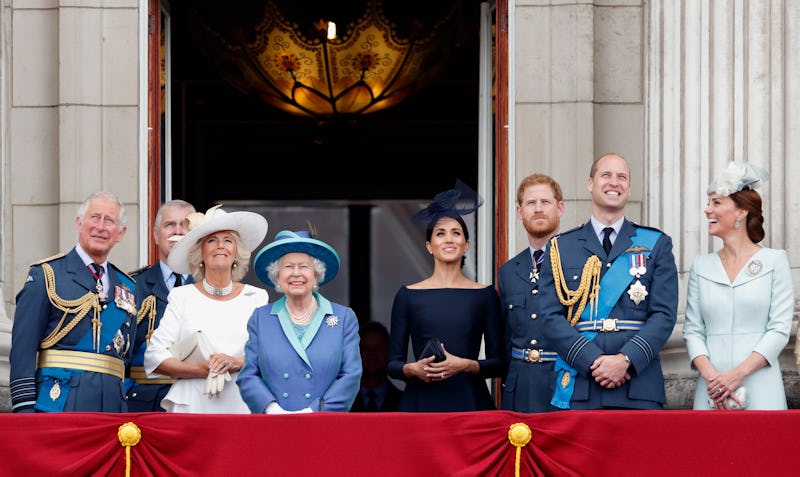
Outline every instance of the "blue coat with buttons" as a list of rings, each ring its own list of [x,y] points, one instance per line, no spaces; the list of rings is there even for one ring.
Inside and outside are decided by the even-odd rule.
[[[553,351],[542,331],[544,321],[541,319],[539,289],[540,278],[534,282],[531,274],[533,267],[530,248],[526,247],[523,251],[504,264],[498,271],[498,285],[506,327],[505,342],[506,356],[508,360],[508,373],[503,382],[501,404],[502,409],[528,413],[554,411],[559,409],[550,404],[555,385],[554,362],[532,362],[511,358],[511,348]]]
[[[41,261],[31,266],[24,286],[16,297],[16,309],[12,331],[12,345],[10,355],[10,383],[13,412],[33,412],[34,408],[41,411],[127,412],[127,405],[122,379],[109,374],[62,368],[37,369],[37,355],[42,341],[61,323],[63,331],[75,316],[72,312],[64,316],[64,312],[53,305],[48,297],[42,265],[46,262],[53,270],[56,295],[65,300],[75,300],[90,292],[96,293],[96,282],[74,247],[70,252]],[[99,353],[127,362],[131,359],[133,341],[136,331],[136,318],[134,306],[135,281],[108,261],[110,286],[109,297],[101,303],[100,321],[107,324],[101,330],[102,335]],[[90,312],[49,349],[98,353],[91,344],[92,328],[92,313]],[[124,310],[115,303],[116,294],[128,292],[130,309]],[[55,399],[47,392],[59,381],[61,399]],[[120,322],[119,327],[108,328],[112,322]]]
[[[329,301],[317,293],[313,293],[318,303],[318,308],[302,339],[298,338],[288,314],[285,296],[279,300],[256,309],[248,322],[248,341],[245,347],[245,363],[237,378],[237,383],[242,397],[252,413],[264,413],[266,408],[274,400],[285,410],[294,412],[308,407],[315,412],[321,411],[348,412],[359,392],[362,367],[359,346],[358,321],[353,309]]]
[[[599,333],[590,341],[566,321],[567,308],[561,304],[555,290],[551,260],[544,260],[539,283],[544,336],[566,362],[577,371],[574,381],[574,391],[570,403],[570,409],[628,408],[635,409],[661,409],[666,402],[665,388],[659,352],[671,334],[677,319],[678,277],[670,236],[662,233],[650,251],[646,261],[646,272],[638,279],[648,292],[646,298],[637,305],[626,292],[637,279],[626,273],[624,290],[616,301],[608,317],[646,322],[641,329]],[[625,219],[611,250],[607,257],[590,221],[557,237],[564,279],[570,290],[577,290],[585,262],[595,254],[602,261],[601,278],[620,254],[624,260],[635,254],[631,249],[637,230],[644,228]],[[629,369],[631,379],[621,386],[613,389],[603,388],[592,379],[590,366],[598,356],[619,353],[627,355],[631,362]]]

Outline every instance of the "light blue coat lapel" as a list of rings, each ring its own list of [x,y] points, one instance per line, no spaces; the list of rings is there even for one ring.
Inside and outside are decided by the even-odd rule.
[[[306,350],[313,340],[320,328],[325,317],[333,312],[331,303],[316,291],[312,294],[317,301],[318,307],[302,340],[298,339],[287,308],[285,296],[273,304],[272,312],[278,316],[281,327],[285,335],[295,351],[311,369],[313,369],[308,356]]]

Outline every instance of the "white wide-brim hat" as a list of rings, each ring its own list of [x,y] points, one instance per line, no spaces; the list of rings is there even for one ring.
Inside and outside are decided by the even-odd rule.
[[[221,209],[221,204],[207,210],[205,214],[197,212],[188,215],[184,221],[184,228],[187,232],[183,238],[175,244],[168,256],[168,265],[174,272],[184,274],[191,273],[188,255],[191,248],[201,239],[213,233],[226,230],[231,230],[238,233],[241,247],[251,252],[265,239],[268,229],[268,221],[258,213],[243,211],[238,211],[229,213]]]

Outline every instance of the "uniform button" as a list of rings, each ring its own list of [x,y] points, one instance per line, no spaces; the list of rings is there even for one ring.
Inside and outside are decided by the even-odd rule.
[[[310,393],[305,393],[304,397],[308,399],[309,398],[311,397]]]
[[[106,351],[110,351],[111,349],[111,345],[106,345],[105,350]]]
[[[532,314],[531,315],[531,319],[535,320],[536,319],[538,318],[538,315],[534,313]]]
[[[287,398],[288,398],[289,394],[286,392],[285,391],[282,395],[282,397]]]
[[[131,397],[135,397],[133,398],[137,397],[138,393],[134,392],[135,393],[132,393]]]
[[[289,376],[288,373],[284,373],[283,376],[284,379],[288,379]]]
[[[606,264],[606,268],[610,268],[612,264],[609,262]]]
[[[536,339],[532,339],[530,342],[531,347],[532,346],[534,346],[539,342]]]
[[[575,274],[572,279],[573,280],[577,280],[578,278],[577,274],[576,276]]]
[[[107,309],[108,305],[106,304],[105,303],[102,307],[104,310]]]
[[[538,293],[538,289],[533,289],[532,292],[533,295],[537,295]]]
[[[310,373],[306,373],[305,376],[306,379],[311,379],[311,375]]]
[[[509,310],[513,308],[513,305],[509,304],[508,307]]]

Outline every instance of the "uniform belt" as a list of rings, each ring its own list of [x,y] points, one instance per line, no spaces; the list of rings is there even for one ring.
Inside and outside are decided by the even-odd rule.
[[[144,369],[143,366],[130,366],[130,377],[138,384],[151,384],[155,385],[168,384],[174,384],[177,380],[165,376],[161,377],[148,378]]]
[[[558,356],[557,352],[551,351],[545,351],[541,349],[523,349],[512,347],[512,352],[511,354],[512,358],[534,363],[543,362],[555,362]]]
[[[123,360],[111,356],[88,352],[65,350],[44,350],[39,352],[38,363],[38,368],[62,368],[73,369],[108,374],[117,377],[121,380],[124,380],[125,364]]]
[[[598,320],[580,321],[575,326],[576,331],[595,331],[600,332],[633,331],[640,330],[646,322],[638,320],[624,320],[613,318],[607,318]]]

